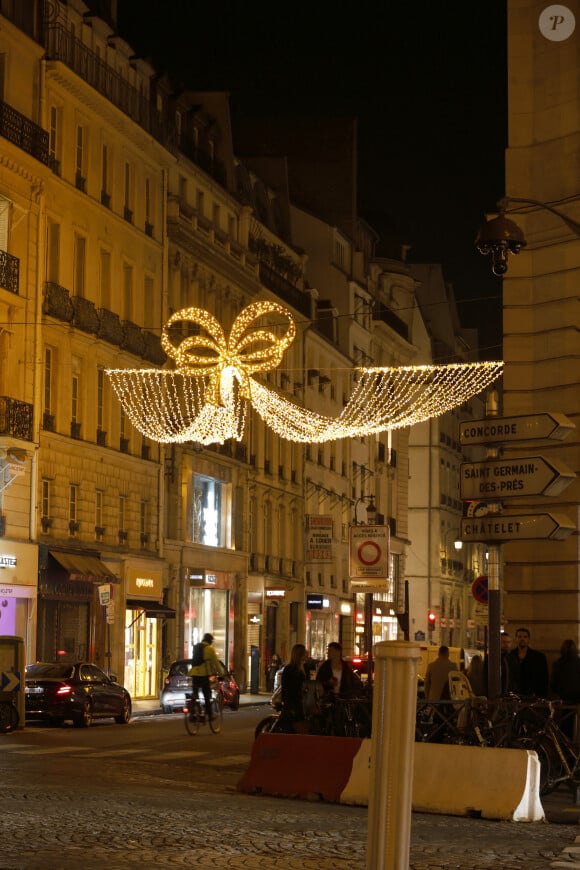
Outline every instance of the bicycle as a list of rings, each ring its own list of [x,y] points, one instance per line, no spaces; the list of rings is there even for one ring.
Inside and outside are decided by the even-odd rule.
[[[192,693],[186,693],[186,705],[184,708],[185,725],[187,733],[194,736],[198,733],[201,725],[205,723],[206,719],[205,699],[201,691],[192,689]],[[214,685],[211,688],[211,711],[208,721],[211,731],[215,734],[221,733],[223,714],[223,696],[219,686]]]
[[[0,692],[0,733],[9,733],[15,730],[19,723],[19,714],[14,702],[12,693],[8,692]]]
[[[523,704],[519,714],[521,735],[512,743],[512,747],[533,750],[537,753],[541,765],[540,778],[540,795],[547,794],[562,784],[566,784],[576,791],[580,786],[580,754],[572,742],[560,728],[555,719],[555,711],[561,707],[557,701],[539,700]]]

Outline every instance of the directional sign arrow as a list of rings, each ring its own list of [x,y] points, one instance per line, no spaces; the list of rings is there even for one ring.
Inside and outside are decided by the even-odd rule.
[[[576,530],[567,517],[550,513],[541,514],[515,515],[506,514],[461,520],[461,539],[466,542],[476,541],[481,542],[546,539],[557,540],[563,540]]]
[[[459,436],[461,445],[490,444],[519,441],[536,440],[564,440],[575,429],[575,425],[564,414],[545,412],[537,414],[500,418],[491,417],[483,420],[465,421],[460,423]]]
[[[11,692],[16,691],[20,685],[20,674],[17,672],[0,672],[0,691]]]
[[[547,459],[542,456],[534,456],[497,460],[487,460],[471,463],[463,463],[460,467],[460,488],[461,498],[466,500],[479,499],[483,497],[503,498],[537,495],[555,496],[562,492],[577,476],[562,463]]]

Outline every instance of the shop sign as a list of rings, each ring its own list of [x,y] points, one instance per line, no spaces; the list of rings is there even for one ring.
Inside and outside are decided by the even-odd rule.
[[[0,597],[9,598],[37,598],[37,586],[9,585],[0,585]]]
[[[160,571],[152,570],[148,568],[129,568],[127,576],[127,597],[160,599],[163,593],[162,586],[162,575]]]
[[[333,520],[331,516],[321,515],[309,515],[306,519],[306,529],[307,541],[305,551],[305,560],[309,562],[329,562],[333,561],[333,549],[332,544],[333,524]]]
[[[248,624],[251,626],[258,626],[262,624],[262,618],[260,614],[250,614],[252,615],[248,615]]]
[[[99,601],[100,605],[109,605],[111,598],[111,584],[105,584],[98,587]]]
[[[277,599],[284,598],[286,594],[285,590],[283,589],[266,588],[265,592],[266,598],[271,599]]]
[[[115,605],[114,601],[110,601],[106,608],[106,624],[113,624],[115,620]]]
[[[307,609],[312,610],[324,609],[329,607],[329,600],[324,598],[324,596],[320,594],[308,594],[306,597],[306,603]]]
[[[0,553],[0,568],[15,568],[17,565],[17,559],[15,555],[7,554]]]

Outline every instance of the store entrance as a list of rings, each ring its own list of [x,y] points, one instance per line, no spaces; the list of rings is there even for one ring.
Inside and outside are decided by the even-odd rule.
[[[158,684],[157,680],[158,664],[157,620],[146,616],[145,611],[127,609],[125,626],[125,654],[124,685],[133,698],[152,698],[158,695]]]

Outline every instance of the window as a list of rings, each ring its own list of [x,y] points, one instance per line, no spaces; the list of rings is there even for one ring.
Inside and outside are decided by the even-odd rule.
[[[52,392],[53,370],[53,350],[49,347],[45,347],[44,366],[44,414],[52,414]]]
[[[203,191],[197,190],[197,197],[196,204],[198,216],[203,217],[205,209],[205,199]]]
[[[101,203],[107,207],[110,207],[111,199],[110,195],[109,168],[109,150],[107,145],[103,144],[102,148],[101,163]]]
[[[145,183],[145,231],[147,235],[152,236],[153,232],[152,205],[152,187],[150,178],[146,178]]]
[[[123,265],[123,285],[124,315],[126,320],[131,320],[132,310],[133,288],[133,268],[131,264],[125,263]]]
[[[181,112],[177,111],[175,114],[175,120],[176,142],[177,146],[180,147],[182,140],[182,117]]]
[[[80,438],[80,360],[73,356],[72,365],[71,390],[71,437]]]
[[[231,485],[221,481],[203,475],[193,474],[192,479],[192,542],[203,544],[207,546],[230,547],[231,509]]]
[[[109,251],[101,248],[100,255],[100,291],[102,307],[110,309],[112,304],[111,299],[111,256]]]
[[[86,248],[86,241],[84,237],[75,233],[74,248],[74,264],[73,287],[74,294],[80,297],[84,297],[85,291]]]
[[[41,514],[42,518],[50,518],[51,514],[50,485],[50,481],[47,479],[43,479],[41,483]]]
[[[133,211],[132,207],[133,197],[132,195],[133,191],[133,179],[132,177],[133,173],[131,164],[129,162],[125,162],[124,167],[124,218],[131,223],[133,216]]]
[[[79,492],[80,488],[78,484],[70,484],[69,489],[69,531],[73,537],[79,529]]]
[[[47,266],[46,277],[47,281],[58,284],[60,275],[60,225],[49,218],[47,222]]]
[[[140,505],[140,514],[139,518],[140,534],[140,540],[142,547],[147,543],[149,538],[148,533],[148,502],[145,500],[141,500]]]
[[[60,144],[59,129],[60,125],[59,120],[59,109],[52,104],[49,109],[49,141],[48,146],[50,167],[56,174],[60,175]]]
[[[0,194],[0,250],[8,251],[9,226],[10,210],[12,205],[11,201]]]
[[[104,494],[103,490],[97,489],[95,492],[95,525],[96,529],[103,529],[103,504]]]
[[[104,430],[104,388],[105,376],[104,369],[100,368],[97,371],[97,430]]]
[[[123,531],[125,529],[126,517],[126,495],[120,495],[118,505],[118,523],[119,531]]]
[[[334,254],[334,260],[336,264],[342,268],[344,268],[345,264],[345,246],[343,242],[339,239],[335,239]]]
[[[76,132],[75,170],[75,184],[78,189],[85,191],[86,187],[85,165],[86,137],[86,133],[85,128],[81,125],[77,125]]]

